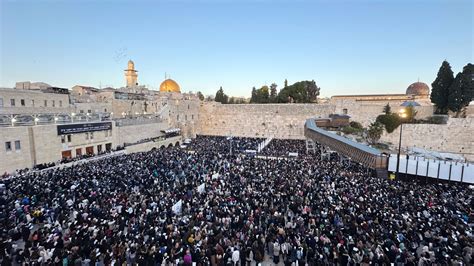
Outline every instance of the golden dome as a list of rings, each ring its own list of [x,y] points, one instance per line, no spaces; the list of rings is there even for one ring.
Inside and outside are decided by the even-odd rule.
[[[171,79],[167,79],[161,83],[160,88],[160,92],[176,92],[180,93],[180,89],[179,85],[173,80]]]

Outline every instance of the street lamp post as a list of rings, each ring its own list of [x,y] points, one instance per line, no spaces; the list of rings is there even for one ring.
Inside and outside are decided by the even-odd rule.
[[[403,125],[403,119],[400,124],[400,128],[399,143],[397,158],[396,177],[397,181],[398,180],[400,176],[399,169],[400,162],[401,148],[402,139]],[[403,108],[399,111],[399,115],[401,119],[407,118],[406,117],[407,115],[404,108]]]

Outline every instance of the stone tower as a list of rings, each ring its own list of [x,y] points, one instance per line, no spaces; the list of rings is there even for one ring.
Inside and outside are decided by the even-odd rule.
[[[124,70],[125,72],[126,83],[126,87],[134,87],[138,85],[137,78],[138,75],[137,74],[138,71],[134,69],[134,62],[131,60],[128,61],[128,66],[126,70]]]

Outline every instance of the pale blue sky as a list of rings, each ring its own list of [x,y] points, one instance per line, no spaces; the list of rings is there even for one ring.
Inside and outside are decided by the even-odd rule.
[[[134,59],[140,83],[157,89],[166,72],[181,85],[183,91],[201,91],[205,94],[213,94],[222,85],[226,93],[235,96],[250,96],[251,87],[276,82],[281,89],[285,77],[291,83],[302,80],[315,80],[324,96],[339,94],[403,93],[408,85],[418,79],[429,84],[434,80],[442,60],[447,59],[456,73],[473,58],[473,0],[379,1],[372,0],[320,1],[240,1],[235,0],[181,1],[42,1],[0,0],[1,42],[0,87],[13,87],[16,81],[43,81],[56,86],[69,88],[77,84],[99,87],[124,85],[123,71],[129,59]]]

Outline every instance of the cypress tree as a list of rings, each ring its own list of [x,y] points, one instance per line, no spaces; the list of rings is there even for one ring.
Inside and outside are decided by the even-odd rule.
[[[456,118],[462,110],[463,108],[463,102],[464,102],[462,81],[463,77],[462,73],[458,73],[455,78],[448,90],[449,92],[448,97],[448,101],[447,105],[449,110],[456,113]]]
[[[453,73],[450,65],[447,61],[443,61],[443,62],[438,72],[437,77],[432,84],[432,89],[430,97],[431,101],[436,107],[436,113],[446,114],[448,109],[448,97],[449,93],[448,92],[450,87],[454,80]]]

